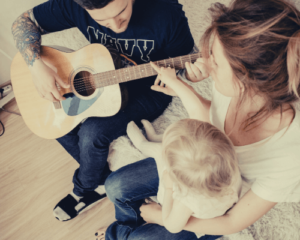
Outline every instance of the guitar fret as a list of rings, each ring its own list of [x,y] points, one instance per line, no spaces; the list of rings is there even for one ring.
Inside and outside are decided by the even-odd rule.
[[[118,70],[120,69],[116,70],[114,75],[113,77],[117,83],[118,82],[120,81],[120,70]]]
[[[108,73],[108,80],[109,84],[113,84],[112,76],[112,72],[110,70]]]
[[[147,65],[145,68],[145,72],[146,76],[148,76]]]
[[[108,72],[106,72],[105,76],[104,74],[105,80],[105,84],[109,84],[109,79]]]
[[[122,68],[120,72],[121,76],[121,82],[125,82],[126,80],[125,74],[125,70],[123,69]]]
[[[125,69],[126,68],[122,69],[122,82],[126,82],[126,74]]]
[[[182,57],[180,57],[181,65],[182,69],[183,68]]]
[[[137,75],[137,79],[138,79],[142,78],[141,73],[141,68],[140,67],[141,65],[136,66],[138,67],[138,71],[136,71]]]
[[[108,84],[111,84],[111,76],[110,78],[111,73],[109,72],[107,72],[106,75],[106,77]]]
[[[122,82],[126,82],[125,69],[121,69],[120,71],[121,81]]]
[[[157,72],[152,68],[154,67],[151,67],[151,71],[153,75],[157,75]],[[151,66],[151,65],[150,64],[150,66]]]
[[[124,68],[123,73],[124,71],[124,76],[123,74],[124,78],[124,82],[126,82],[128,77],[127,72],[127,68]]]
[[[136,79],[138,79],[136,75],[136,73],[134,69],[135,68],[131,68],[132,72],[133,71],[135,78]]]
[[[144,77],[145,72],[144,68],[144,64],[140,65],[140,72],[141,78]]]
[[[114,73],[112,74],[112,78],[117,84],[117,79],[116,75],[118,71],[114,71]]]
[[[142,73],[142,77],[145,77],[146,75],[146,71],[145,66],[147,65],[143,64]]]

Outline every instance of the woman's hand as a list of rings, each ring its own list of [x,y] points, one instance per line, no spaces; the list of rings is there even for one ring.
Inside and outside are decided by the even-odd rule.
[[[153,86],[151,86],[151,89],[156,91],[161,92],[167,95],[173,96],[177,96],[176,92],[172,89],[172,85],[177,81],[181,81],[177,78],[175,71],[175,69],[169,68],[159,67],[155,64],[152,62],[150,62],[151,65],[155,70],[158,74]]]
[[[158,224],[162,226],[163,226],[162,215],[162,209],[160,205],[156,203],[151,203],[149,204],[143,204],[140,208],[141,213],[141,217],[148,223]]]
[[[205,66],[203,58],[198,58],[193,64],[188,62],[185,63],[186,71],[186,78],[191,81],[194,82],[198,82],[208,77],[209,75],[207,67]]]

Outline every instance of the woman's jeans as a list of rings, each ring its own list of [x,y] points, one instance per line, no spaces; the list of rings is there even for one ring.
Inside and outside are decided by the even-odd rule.
[[[193,232],[184,231],[174,234],[170,233],[166,228],[156,224],[144,224],[145,222],[140,215],[140,206],[145,202],[145,198],[157,195],[159,181],[156,164],[154,158],[147,158],[147,159],[128,165],[110,174],[105,183],[106,192],[108,197],[115,205],[115,212],[117,221],[111,224],[106,231],[106,240],[196,240],[197,238]],[[206,235],[200,238],[202,240],[213,240],[222,236],[214,236]]]
[[[110,143],[119,137],[126,134],[127,125],[130,121],[134,121],[141,127],[140,119],[145,119],[152,121],[162,114],[173,98],[162,93],[156,92],[150,89],[150,85],[139,88],[135,84],[135,88],[130,86],[129,91],[129,100],[127,106],[115,115],[110,117],[91,117],[87,119],[66,135],[56,140],[66,149],[66,150],[80,165],[78,169],[76,170],[73,178],[74,188],[74,193],[79,196],[83,196],[87,191],[92,191],[98,187],[98,185],[103,185],[107,177],[111,172],[108,165],[107,160]],[[137,80],[141,81],[145,80]]]

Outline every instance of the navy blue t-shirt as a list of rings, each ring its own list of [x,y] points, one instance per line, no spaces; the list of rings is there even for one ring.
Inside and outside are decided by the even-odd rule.
[[[188,54],[193,50],[194,42],[188,24],[181,5],[175,1],[165,0],[135,0],[132,15],[128,27],[125,32],[118,34],[107,28],[98,24],[88,13],[88,12],[72,0],[50,0],[40,5],[36,6],[33,10],[34,15],[39,25],[47,32],[54,32],[76,27],[83,33],[90,43],[100,43],[106,46],[110,45],[137,63],[140,64]]]

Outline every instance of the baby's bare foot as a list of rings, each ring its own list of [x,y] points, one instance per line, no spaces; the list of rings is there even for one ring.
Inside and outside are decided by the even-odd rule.
[[[150,141],[155,142],[161,142],[162,140],[162,135],[160,135],[156,134],[155,130],[152,125],[148,120],[143,120],[145,119],[141,120],[142,123],[145,129],[147,135],[147,139]]]
[[[136,124],[132,121],[127,125],[127,134],[130,139],[135,147],[139,149],[140,149],[141,144],[147,140],[142,133]]]
[[[103,227],[97,230],[96,234],[95,232],[96,238],[96,240],[105,240],[105,234],[108,227],[106,226],[107,227]]]

